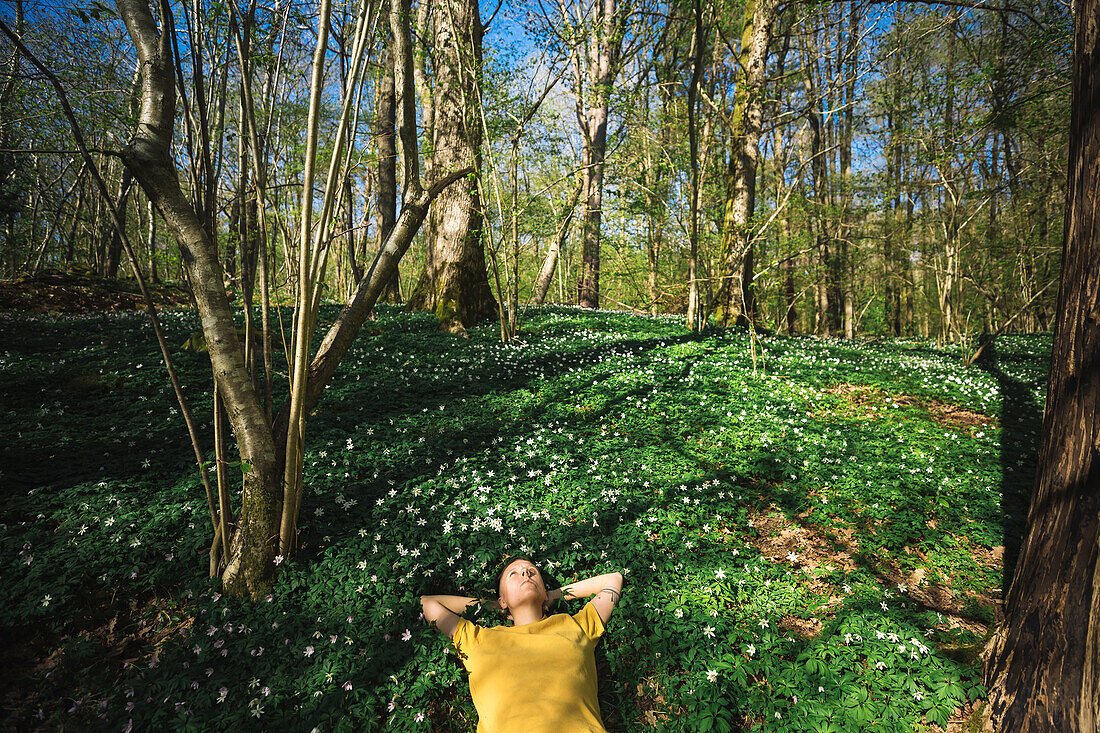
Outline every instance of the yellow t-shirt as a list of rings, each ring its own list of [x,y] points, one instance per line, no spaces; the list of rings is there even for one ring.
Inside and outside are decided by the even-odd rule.
[[[595,608],[589,603],[575,615],[555,614],[535,623],[519,626],[482,627],[462,618],[454,633],[453,642],[468,672],[471,695],[479,716],[477,733],[604,733],[598,704],[594,649],[597,641],[604,631],[604,625]]]

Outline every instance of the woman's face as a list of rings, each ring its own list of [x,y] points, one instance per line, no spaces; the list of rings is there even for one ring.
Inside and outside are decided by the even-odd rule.
[[[501,578],[499,590],[501,606],[506,609],[534,599],[541,606],[547,599],[546,589],[539,570],[529,561],[520,559],[510,563],[505,569]]]

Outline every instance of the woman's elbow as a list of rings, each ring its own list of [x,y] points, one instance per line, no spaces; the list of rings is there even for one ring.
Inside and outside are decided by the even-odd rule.
[[[441,605],[430,596],[421,596],[422,612],[425,620],[430,623],[439,619],[439,612]]]

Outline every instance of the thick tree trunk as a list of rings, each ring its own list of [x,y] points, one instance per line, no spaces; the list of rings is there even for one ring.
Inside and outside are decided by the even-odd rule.
[[[1077,1],[1069,157],[1062,271],[1037,476],[1024,541],[1007,598],[1005,622],[991,643],[986,672],[991,717],[995,730],[1016,733],[1093,733],[1100,728],[1100,420],[1100,284],[1096,264],[1100,259],[1100,214],[1095,205],[1100,196],[1100,58],[1100,0]]]
[[[722,279],[713,305],[716,322],[724,327],[734,322],[749,323],[744,309],[745,289],[752,286],[744,279],[745,259],[752,244],[751,222],[754,208],[759,139],[761,130],[763,95],[767,52],[779,0],[747,0],[744,6],[744,21],[741,50],[736,73],[736,85],[731,133],[732,143],[726,179],[726,197],[722,227],[723,249],[721,268]]]
[[[593,132],[591,141],[588,145],[587,163],[584,176],[584,188],[585,212],[583,223],[581,247],[581,271],[578,289],[578,304],[586,308],[598,308],[600,291],[602,195],[604,160],[606,145],[607,107],[599,107],[588,111],[587,120]]]
[[[433,311],[443,329],[458,333],[496,312],[496,303],[490,290],[485,261],[482,206],[476,180],[468,179],[451,186],[441,194],[432,209],[426,261],[417,284],[409,298],[408,308]],[[473,0],[438,0],[434,6],[436,73],[435,147],[433,151],[432,174],[439,175],[466,167],[480,168],[481,124],[477,109],[482,59],[482,29],[477,2]]]

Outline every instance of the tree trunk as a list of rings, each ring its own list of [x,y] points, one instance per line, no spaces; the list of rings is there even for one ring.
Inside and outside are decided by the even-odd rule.
[[[577,68],[584,68],[584,80],[578,79],[577,115],[582,134],[583,198],[586,203],[582,232],[581,253],[581,271],[578,283],[578,304],[587,308],[599,308],[599,290],[603,179],[606,148],[610,93],[619,65],[625,8],[617,6],[616,0],[596,0],[593,5],[591,37],[586,46],[589,50],[587,58],[574,57],[574,63]],[[586,94],[580,93],[582,83],[586,89]]]
[[[700,301],[699,274],[699,253],[698,236],[701,195],[698,132],[696,128],[696,102],[699,84],[702,77],[706,40],[700,0],[693,0],[692,5],[694,24],[692,40],[692,73],[687,96],[687,118],[689,138],[689,217],[689,234],[690,252],[688,266],[688,301],[686,327],[693,331],[700,330],[706,323],[706,314]]]
[[[136,48],[141,68],[141,109],[133,137],[123,152],[124,163],[149,196],[177,241],[200,318],[217,385],[242,458],[251,468],[244,474],[239,524],[229,543],[229,560],[221,578],[227,593],[259,599],[270,590],[281,511],[283,460],[276,450],[287,433],[288,411],[281,412],[273,431],[245,365],[223,282],[221,266],[211,239],[198,213],[182,193],[171,151],[175,110],[175,74],[172,62],[171,40],[174,32],[171,10],[166,0],[157,8],[164,27],[160,32],[145,0],[117,0],[117,7]],[[450,172],[427,191],[420,186],[413,100],[407,0],[395,0],[389,23],[399,38],[396,51],[401,108],[401,139],[405,168],[403,206],[389,241],[309,364],[304,397],[304,414],[312,410],[401,255],[405,252],[434,199],[447,185],[473,172],[469,167]]]
[[[810,134],[810,165],[812,177],[812,205],[811,228],[819,261],[819,272],[815,285],[817,305],[815,333],[826,337],[831,335],[833,328],[832,318],[833,280],[834,271],[833,256],[829,246],[828,226],[826,217],[828,178],[824,140],[824,127],[817,100],[818,93],[814,77],[815,63],[803,39],[803,55],[805,70],[803,81],[807,98],[811,101],[807,112]]]
[[[1063,267],[1054,332],[1051,365],[1034,492],[1027,520],[1027,529],[1007,599],[1005,622],[991,643],[986,672],[991,718],[996,730],[1017,733],[1094,733],[1100,726],[1100,536],[1100,282],[1095,264],[1100,260],[1100,215],[1094,203],[1100,198],[1100,62],[1100,0],[1077,1],[1067,191],[1064,225]]]
[[[121,238],[116,227],[111,226],[108,219],[108,225],[103,237],[109,242],[106,248],[106,263],[104,269],[104,275],[109,278],[117,277],[119,264],[121,260],[122,246]],[[123,169],[117,197],[114,206],[116,214],[121,222],[125,225],[127,217],[129,192],[133,181],[133,176],[129,170]]]
[[[156,213],[153,201],[148,202],[148,222],[147,243],[150,278],[153,283],[160,283],[156,262]]]
[[[376,137],[378,148],[377,222],[379,250],[385,245],[396,221],[397,201],[397,183],[396,172],[397,158],[396,135],[396,112],[394,78],[394,55],[391,47],[385,54],[383,72],[377,91],[378,103],[376,127]],[[395,269],[382,294],[382,299],[392,303],[400,302],[399,272]]]
[[[943,209],[947,218],[943,225],[944,231],[944,261],[942,286],[939,293],[941,322],[939,340],[954,341],[956,332],[956,298],[955,294],[958,264],[958,243],[960,194],[954,179],[954,147],[949,131],[953,129],[955,115],[954,111],[955,97],[955,67],[958,17],[956,13],[948,28],[946,69],[944,73],[946,99],[944,117],[943,148],[941,152],[946,170],[939,172],[943,181]]]
[[[74,264],[76,240],[77,232],[84,206],[86,187],[84,181],[84,171],[88,168],[84,167],[79,174],[77,184],[79,188],[77,199],[74,209],[73,218],[68,233],[66,244],[65,264],[70,267]]]
[[[432,44],[421,42],[414,51],[413,75],[416,92],[420,100],[421,121],[424,132],[423,142],[426,156],[433,154],[435,137],[435,117],[432,85],[427,75],[428,60],[431,59],[431,68],[435,68],[435,58],[430,56],[432,52]],[[432,8],[434,0],[419,0],[416,19],[417,38],[427,39],[432,37]]]
[[[117,0],[117,5],[136,48],[141,65],[141,111],[133,136],[123,152],[123,161],[156,206],[177,241],[195,299],[219,391],[224,399],[241,458],[252,468],[244,474],[240,522],[230,550],[231,558],[222,578],[228,593],[256,598],[268,591],[273,570],[274,540],[278,535],[278,503],[280,480],[271,433],[244,361],[223,282],[223,275],[214,245],[197,214],[182,192],[171,155],[175,106],[175,72],[172,62],[171,38],[173,33],[170,9],[164,1],[159,8],[164,30],[159,32],[148,5],[142,0]]]
[[[560,225],[541,268],[533,289],[534,295],[532,301],[533,305],[542,305],[549,290],[560,253],[564,247],[580,195],[582,187],[579,179],[563,211],[563,219]]]
[[[838,70],[844,75],[845,107],[842,119],[840,147],[840,218],[838,229],[841,268],[840,293],[843,303],[842,314],[845,337],[853,340],[855,336],[855,272],[850,232],[851,228],[853,192],[852,187],[852,149],[855,106],[855,82],[857,74],[858,48],[860,17],[856,0],[849,2],[848,35],[844,55],[838,62]]]
[[[425,264],[407,305],[411,309],[431,310],[436,316],[442,329],[458,333],[496,312],[496,303],[490,290],[485,261],[482,206],[476,180],[469,179],[452,186],[442,193],[432,209]],[[477,110],[482,59],[482,29],[477,2],[473,0],[438,0],[434,7],[436,74],[435,146],[432,158],[432,170],[436,175],[467,167],[480,168],[481,121]]]
[[[659,263],[664,240],[665,213],[668,199],[665,168],[657,161],[661,151],[654,151],[652,143],[647,137],[645,141],[645,159],[643,171],[645,187],[646,207],[646,245],[648,280],[648,291],[651,315],[657,315],[659,311],[660,290],[659,285]],[[668,130],[667,116],[662,116],[660,135],[663,139]],[[667,94],[665,104],[667,108]]]
[[[733,322],[748,323],[743,301],[746,287],[752,286],[744,280],[745,259],[752,244],[751,221],[754,207],[758,145],[762,120],[763,87],[765,79],[767,51],[779,0],[747,0],[744,6],[744,21],[741,50],[735,75],[736,85],[731,130],[731,150],[726,177],[726,196],[722,229],[723,247],[721,283],[715,298],[714,309],[716,321],[724,327]]]

